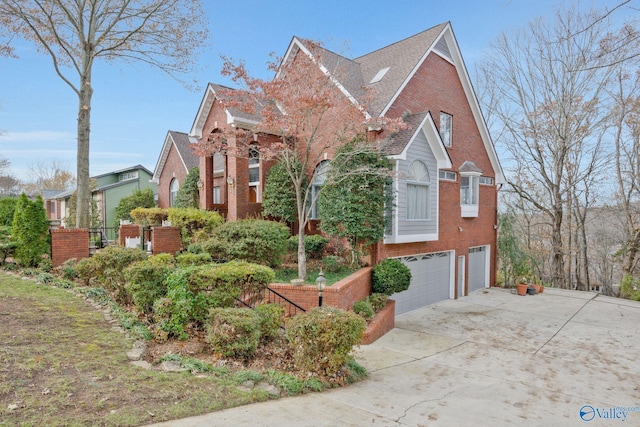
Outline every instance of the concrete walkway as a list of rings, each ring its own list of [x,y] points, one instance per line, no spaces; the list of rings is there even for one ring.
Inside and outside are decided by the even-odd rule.
[[[157,427],[228,426],[465,426],[593,426],[640,425],[640,386],[640,303],[600,296],[593,293],[548,289],[544,293],[533,296],[518,296],[505,289],[484,290],[462,299],[448,301],[397,316],[395,329],[371,345],[361,347],[357,353],[357,360],[370,371],[369,379],[345,388],[244,406],[199,416],[153,425]],[[631,407],[631,412],[623,412],[617,407]]]

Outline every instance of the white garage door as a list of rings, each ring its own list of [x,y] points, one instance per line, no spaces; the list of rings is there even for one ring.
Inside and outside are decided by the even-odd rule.
[[[401,258],[401,261],[407,265],[410,269],[412,274],[411,284],[408,290],[393,295],[390,297],[396,301],[396,314],[402,313],[445,300],[450,298],[451,271],[450,256],[448,252],[430,254],[413,256]]]
[[[487,287],[488,283],[488,251],[486,246],[469,248],[469,259],[468,292],[470,293]]]

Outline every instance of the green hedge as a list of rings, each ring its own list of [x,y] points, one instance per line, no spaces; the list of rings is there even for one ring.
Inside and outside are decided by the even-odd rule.
[[[328,238],[321,235],[305,235],[304,240],[305,252],[309,258],[316,259],[322,259],[326,245],[328,244],[329,240]],[[294,235],[296,236],[291,236],[288,240],[289,250],[293,252],[297,252],[298,248],[298,235]]]
[[[16,243],[14,251],[14,256],[18,263],[26,267],[34,267],[38,266],[44,255],[49,254],[50,246],[49,223],[44,206],[43,200],[40,195],[34,201],[30,201],[24,193],[23,193],[18,200],[14,213],[12,224],[11,236],[11,240]]]
[[[277,222],[257,219],[246,219],[225,223],[216,229],[214,238],[210,239],[203,243],[203,249],[211,254],[214,259],[244,260],[250,262],[268,265],[272,267],[278,267],[281,263],[287,248],[287,240],[290,235],[289,229],[286,225]]]
[[[152,256],[145,260],[134,262],[125,269],[125,278],[128,282],[126,286],[128,292],[131,296],[135,305],[144,313],[151,313],[156,300],[165,296],[167,291],[166,283],[166,279],[171,272],[175,267],[175,260],[171,254],[160,254]]]

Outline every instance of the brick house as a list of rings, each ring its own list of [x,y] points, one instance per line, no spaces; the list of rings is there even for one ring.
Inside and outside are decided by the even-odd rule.
[[[497,230],[497,191],[504,180],[502,171],[450,23],[444,23],[355,59],[348,59],[322,48],[323,71],[335,69],[336,62],[346,66],[345,76],[334,76],[336,85],[348,101],[358,106],[364,87],[374,90],[374,100],[367,100],[367,113],[372,117],[402,118],[409,128],[391,135],[387,132],[372,130],[369,136],[392,161],[396,172],[393,185],[396,199],[392,214],[392,224],[383,240],[372,248],[371,255],[374,262],[391,257],[398,258],[411,269],[413,277],[409,290],[393,296],[396,301],[396,312],[400,313],[450,298],[457,298],[495,283]],[[200,158],[201,208],[218,210],[231,220],[252,216],[261,211],[261,196],[269,163],[264,161],[257,150],[244,156],[226,156],[222,153]],[[198,142],[227,126],[249,129],[260,121],[260,116],[222,108],[218,94],[228,88],[209,83],[189,134],[190,140]],[[301,39],[293,37],[283,61],[292,59],[299,54],[314,56],[314,51]],[[256,145],[269,144],[269,137],[256,137]],[[325,153],[327,163],[320,162],[317,169],[329,165],[332,153]]]
[[[185,133],[173,131],[169,131],[166,137],[159,157],[153,173],[152,182],[158,185],[158,207],[163,208],[171,207],[179,189],[189,171],[193,168],[199,166],[199,159],[189,147],[191,143],[198,142]]]

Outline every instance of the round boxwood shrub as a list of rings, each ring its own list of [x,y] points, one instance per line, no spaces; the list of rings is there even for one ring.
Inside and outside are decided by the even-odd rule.
[[[388,298],[388,295],[383,294],[379,293],[372,293],[368,298],[369,302],[370,302],[375,313],[377,313],[383,309],[386,306]]]
[[[366,327],[366,322],[362,317],[352,312],[348,312],[334,307],[316,307],[311,310],[296,316],[289,320],[285,334],[294,358],[294,363],[297,369],[320,374],[333,375],[339,371],[349,359],[353,347],[360,344]]]
[[[262,304],[255,307],[255,312],[261,317],[261,340],[265,342],[271,341],[279,335],[281,326],[283,325],[284,321],[285,307],[281,304],[270,303],[266,304]]]
[[[353,308],[354,313],[358,314],[366,320],[372,319],[375,313],[371,303],[368,299],[364,299],[366,300],[361,300],[354,303]]]
[[[260,315],[249,309],[239,308],[213,308],[209,314],[209,319],[207,327],[207,341],[210,343],[213,350],[227,357],[242,358],[251,358],[255,353],[260,341],[262,319]]]
[[[398,259],[388,258],[381,262],[373,268],[372,285],[374,293],[381,293],[389,296],[393,294],[407,290],[409,288],[412,276],[409,268]]]
[[[125,277],[128,282],[127,286],[127,290],[131,295],[134,303],[143,313],[151,313],[155,301],[160,298],[166,296],[167,288],[165,281],[167,277],[175,268],[175,260],[171,254],[159,254],[151,256],[145,260],[134,262],[125,269]]]

